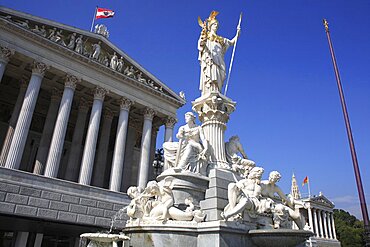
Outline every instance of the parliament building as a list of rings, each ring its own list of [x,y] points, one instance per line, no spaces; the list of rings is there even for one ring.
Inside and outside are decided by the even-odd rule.
[[[129,202],[126,191],[129,186],[155,178],[153,163],[157,138],[168,141],[172,139],[177,109],[185,104],[185,100],[178,95],[123,51],[108,40],[109,34],[104,26],[98,26],[94,33],[3,7],[0,8],[0,166],[0,247],[47,246],[69,247],[78,246],[80,233],[110,228],[112,217]],[[122,228],[125,218],[117,217],[114,227]],[[158,129],[165,125],[165,137],[157,136]]]

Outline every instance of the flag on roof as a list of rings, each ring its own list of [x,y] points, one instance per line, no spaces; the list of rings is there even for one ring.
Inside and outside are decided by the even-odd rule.
[[[302,183],[302,187],[303,186],[309,182],[308,176],[306,176],[303,181]]]
[[[95,19],[106,18],[110,18],[114,16],[115,12],[112,10],[104,8],[97,8],[96,15]]]

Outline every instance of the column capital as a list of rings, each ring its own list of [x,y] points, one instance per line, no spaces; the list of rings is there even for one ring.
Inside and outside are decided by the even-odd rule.
[[[0,62],[7,63],[8,63],[9,60],[11,56],[12,55],[14,54],[14,50],[8,49],[10,48],[0,46]]]
[[[115,113],[110,108],[106,108],[104,109],[104,113],[103,115],[104,119],[111,120],[113,119]]]
[[[50,69],[48,68],[50,67],[45,64],[41,62],[35,61],[33,61],[32,69],[32,73],[35,74],[37,74],[43,77],[47,69]]]
[[[177,122],[177,119],[173,117],[170,117],[170,116],[166,118],[165,127],[168,128],[174,128],[174,126]]]
[[[72,88],[70,89],[75,90],[77,83],[81,81],[80,79],[72,75],[68,74],[67,74],[65,78],[65,87],[68,88]]]
[[[80,98],[79,105],[78,109],[81,111],[86,111],[86,113],[89,109],[90,105],[88,101],[84,98]]]
[[[57,88],[53,88],[52,90],[52,94],[51,99],[53,101],[58,101],[60,100],[62,96],[62,92],[58,89]]]
[[[132,106],[134,102],[131,100],[124,97],[123,96],[120,100],[120,110],[125,110],[129,111],[131,106]]]
[[[98,99],[99,100],[104,101],[105,96],[109,91],[104,88],[97,86],[94,90],[94,99]]]
[[[152,121],[156,113],[156,111],[148,107],[146,107],[144,111],[144,119],[146,119]]]

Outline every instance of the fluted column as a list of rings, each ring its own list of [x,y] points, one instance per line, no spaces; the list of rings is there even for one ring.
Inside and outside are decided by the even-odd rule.
[[[330,219],[331,218],[332,225],[333,235],[334,239],[337,239],[335,225],[333,214],[332,212]]]
[[[327,216],[325,211],[323,211],[323,218],[324,232],[324,237],[327,238],[328,238],[328,234],[327,221]]]
[[[329,211],[327,214],[328,231],[329,237],[331,239],[333,239],[332,229],[331,222],[331,216],[330,218],[331,213]]]
[[[21,80],[20,88],[16,102],[13,110],[12,115],[9,121],[9,124],[7,132],[1,152],[0,159],[0,166],[5,166],[5,164],[6,160],[14,133],[15,128],[19,115],[23,101],[27,87],[27,80],[24,76]]]
[[[14,133],[12,141],[7,158],[6,162],[5,167],[13,169],[19,169],[20,164],[28,134],[32,118],[33,113],[36,105],[37,98],[39,93],[42,80],[47,67],[46,65],[40,62],[34,62],[32,72],[31,78],[28,86],[22,106]]]
[[[109,139],[110,135],[112,122],[114,115],[114,114],[110,109],[106,108],[104,111],[102,125],[101,132],[99,140],[97,152],[95,165],[93,170],[93,174],[92,183],[95,186],[102,187],[104,182],[106,168],[107,166],[107,156],[109,143]]]
[[[80,163],[82,146],[85,126],[89,109],[89,105],[85,99],[81,98],[79,104],[78,113],[73,135],[72,140],[72,147],[68,159],[67,167],[66,172],[65,179],[72,181],[77,181],[80,168]]]
[[[165,137],[164,141],[167,142],[172,142],[173,140],[173,135],[174,125],[176,124],[177,120],[177,119],[172,117],[168,117],[166,120],[165,125]]]
[[[52,136],[57,115],[58,111],[59,104],[61,96],[61,92],[57,89],[53,89],[52,93],[51,100],[44,125],[39,147],[37,152],[35,165],[34,166],[33,173],[41,175],[44,171],[45,165],[46,162]]]
[[[151,141],[152,124],[153,118],[156,113],[153,109],[147,108],[146,108],[144,112],[144,120],[142,136],[141,147],[141,152],[139,169],[138,176],[138,187],[143,188],[141,189],[145,188],[146,184],[148,180],[149,170],[150,147]]]
[[[312,211],[311,207],[308,207],[308,211],[309,225],[311,229],[311,231],[314,231],[313,226],[312,212],[311,209]]]
[[[111,173],[110,178],[109,189],[113,191],[120,191],[122,181],[125,152],[125,148],[127,135],[129,112],[130,108],[133,103],[131,100],[122,97],[120,105],[120,111],[117,129],[116,139],[115,144],[113,158]]]
[[[323,225],[322,214],[322,210],[320,210],[318,211],[319,221],[320,237],[324,237]]]
[[[84,150],[79,178],[79,183],[82,184],[89,185],[91,182],[93,167],[94,163],[96,146],[97,142],[98,135],[101,116],[103,103],[107,90],[106,90],[98,86],[95,90],[93,106],[92,107],[91,113]]]
[[[64,90],[58,113],[58,115],[55,126],[47,160],[44,175],[47,177],[57,177],[59,169],[60,162],[63,150],[64,141],[71,109],[72,105],[75,88],[77,83],[79,79],[71,75],[67,75],[66,77]]]
[[[6,66],[9,61],[11,55],[15,52],[5,47],[0,47],[0,83],[1,81],[5,71]]]
[[[319,237],[318,221],[317,217],[318,217],[317,213],[317,209],[313,209],[314,214],[314,218],[315,230],[316,237]]]
[[[236,103],[230,99],[222,95],[218,91],[207,95],[206,97],[201,97],[193,101],[193,110],[198,113],[199,119],[202,124],[202,127],[204,134],[205,139],[208,141],[207,150],[207,154],[210,154],[209,160],[216,168],[231,169],[230,164],[227,162],[226,157],[224,135],[226,129],[226,125],[229,119],[230,115],[235,109]]]

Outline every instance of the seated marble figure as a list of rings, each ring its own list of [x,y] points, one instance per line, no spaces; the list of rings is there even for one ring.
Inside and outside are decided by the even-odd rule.
[[[165,167],[172,168],[176,171],[180,171],[185,170],[198,173],[203,173],[206,167],[207,159],[208,141],[205,139],[203,131],[201,126],[198,126],[195,122],[195,115],[191,112],[187,112],[185,115],[186,124],[180,127],[178,132],[176,136],[179,140],[179,142],[166,142],[163,144],[165,163]]]
[[[255,162],[251,160],[249,160],[240,142],[240,140],[238,136],[234,136],[230,137],[229,141],[225,143],[226,158],[229,163],[234,171],[240,174],[241,177],[247,178],[248,175],[250,171],[254,166],[255,168]],[[238,154],[239,152],[242,156],[241,158]]]

